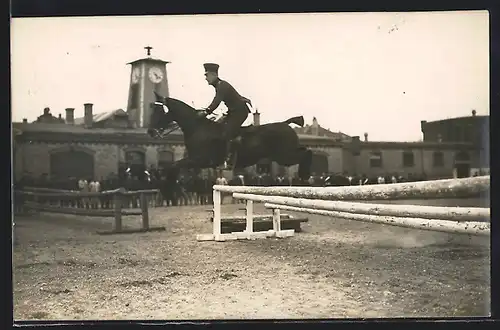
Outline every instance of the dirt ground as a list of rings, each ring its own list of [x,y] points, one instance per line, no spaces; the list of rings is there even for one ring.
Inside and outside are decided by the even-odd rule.
[[[16,244],[13,249],[14,295],[14,320],[53,319],[210,319],[418,317],[490,316],[490,239],[409,229],[308,215],[309,222],[302,224],[303,231],[290,238],[221,242],[196,242],[196,234],[212,232],[207,211],[211,206],[186,206],[150,209],[151,225],[166,225],[167,231],[106,236],[96,235],[96,231],[112,228],[112,219],[42,214],[16,217]],[[243,214],[242,204],[223,205],[223,214]],[[139,216],[124,217],[126,227],[139,227]],[[255,204],[255,214],[270,214],[261,204]],[[299,216],[305,214],[287,213]]]

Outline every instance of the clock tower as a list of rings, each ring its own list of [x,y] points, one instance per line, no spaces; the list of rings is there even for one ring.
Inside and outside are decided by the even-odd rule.
[[[152,58],[151,53],[152,47],[148,46],[144,47],[147,52],[147,57],[129,63],[131,66],[131,73],[127,111],[130,119],[136,128],[144,128],[149,126],[150,117],[152,104],[155,102],[154,91],[166,97],[169,96],[169,92],[166,68],[166,64],[170,62]]]

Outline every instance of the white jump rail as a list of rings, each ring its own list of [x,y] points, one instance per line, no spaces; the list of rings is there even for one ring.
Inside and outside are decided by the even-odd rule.
[[[469,178],[436,180],[432,181],[409,182],[389,184],[379,184],[356,186],[322,187],[296,186],[275,186],[271,187],[249,186],[223,186],[215,185],[214,189],[222,192],[231,193],[236,193],[255,194],[267,196],[283,196],[287,197],[329,200],[357,201],[380,200],[443,199],[471,197],[476,197],[482,194],[488,194],[490,190],[490,176],[480,176]]]
[[[436,220],[419,218],[362,214],[307,208],[297,207],[286,205],[268,203],[264,203],[266,208],[274,209],[281,209],[291,211],[328,216],[335,218],[340,218],[365,222],[382,224],[415,229],[442,232],[456,234],[465,234],[477,236],[490,236],[490,223],[480,222],[457,222],[446,220]]]
[[[396,226],[453,233],[461,233],[475,235],[490,235],[490,223],[486,223],[490,217],[490,208],[433,207],[429,206],[373,204],[361,203],[348,203],[342,201],[363,200],[387,200],[439,198],[459,198],[485,196],[489,194],[490,186],[490,177],[486,176],[479,177],[391,184],[358,186],[326,187],[271,187],[229,186],[213,185],[214,203],[213,234],[197,235],[199,241],[210,240],[222,241],[240,239],[250,239],[270,237],[287,237],[295,235],[293,230],[282,231],[280,227],[280,209],[310,213],[354,220],[381,223]],[[232,193],[234,198],[247,199],[246,214],[247,227],[244,232],[221,234],[221,193]],[[267,203],[267,207],[273,208],[273,230],[262,232],[253,232],[253,201]]]
[[[267,196],[252,194],[233,193],[233,197],[237,199],[250,200],[256,202],[298,207],[301,208],[309,208],[330,211],[337,211],[358,214],[386,216],[403,217],[414,217],[426,219],[432,219],[458,221],[473,221],[486,222],[490,220],[490,209],[477,207],[449,207],[433,206],[384,204],[362,203],[338,201],[328,201],[316,199],[306,199],[278,196]]]

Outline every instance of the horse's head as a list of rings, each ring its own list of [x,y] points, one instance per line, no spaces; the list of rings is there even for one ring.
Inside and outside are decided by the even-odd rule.
[[[159,93],[154,92],[155,96],[155,101],[152,107],[152,112],[151,110],[149,129],[158,129],[165,128],[174,121],[167,106],[164,104],[166,103],[165,98],[158,94]]]
[[[200,123],[200,117],[208,121],[208,119],[201,117],[195,109],[182,101],[168,97],[164,97],[156,92],[154,92],[156,102],[154,104],[153,110],[151,115],[150,124],[150,129],[167,128],[171,123],[176,122],[184,133],[185,134],[196,131]]]

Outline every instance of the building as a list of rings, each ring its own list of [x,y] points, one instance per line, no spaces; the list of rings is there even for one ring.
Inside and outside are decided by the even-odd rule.
[[[371,177],[382,175],[396,175],[406,177],[437,179],[472,175],[472,173],[457,172],[457,167],[460,168],[461,159],[468,159],[465,163],[471,166],[478,161],[479,153],[476,146],[468,142],[437,142],[433,141],[413,142],[401,142],[369,141],[367,132],[362,142],[357,135],[346,139],[345,133],[335,133],[338,137],[333,139],[326,136],[315,135],[311,134],[300,134],[301,143],[313,151],[313,172],[318,175],[325,173],[346,173],[350,175],[364,175]],[[292,167],[292,172],[296,171],[297,167]],[[322,132],[319,128],[316,132]]]
[[[178,130],[172,131],[166,140],[151,139],[146,133],[155,91],[165,96],[169,96],[166,61],[151,58],[151,47],[147,47],[147,57],[131,62],[131,72],[127,108],[96,112],[92,103],[87,103],[79,108],[70,107],[65,109],[65,117],[52,115],[48,107],[34,122],[13,123],[14,135],[14,175],[17,180],[24,175],[39,177],[45,175],[58,178],[81,177],[101,179],[116,174],[130,166],[145,169],[153,166],[164,165],[183,158],[185,154],[182,132]],[[487,147],[483,145],[486,135],[477,131],[486,129],[485,118],[472,116],[461,119],[453,119],[435,122],[422,122],[423,142],[385,142],[369,141],[366,132],[362,142],[358,136],[350,136],[341,132],[333,132],[320,126],[315,117],[311,125],[295,129],[302,144],[313,151],[313,173],[320,175],[324,173],[343,173],[373,176],[392,174],[432,178],[445,178],[455,176],[469,176],[474,169],[488,167]],[[295,175],[298,165],[286,169],[275,163],[264,160],[248,170],[260,172],[266,171],[276,174]],[[467,129],[458,134],[452,128],[458,122]],[[258,111],[253,114],[254,124],[260,125],[260,115]]]
[[[457,142],[471,144],[473,151],[472,155],[463,150],[457,154],[455,161],[457,165],[458,176],[466,176],[470,172],[482,172],[489,173],[489,116],[477,116],[475,110],[472,110],[471,116],[452,118],[429,122],[425,120],[421,121],[421,128],[424,142],[450,143]]]

